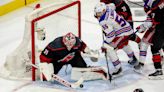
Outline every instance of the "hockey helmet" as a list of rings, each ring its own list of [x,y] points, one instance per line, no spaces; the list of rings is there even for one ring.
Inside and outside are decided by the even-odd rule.
[[[97,4],[94,9],[94,16],[97,18],[102,16],[106,10],[107,6],[106,7],[105,3],[101,2]]]
[[[62,40],[65,46],[66,46],[68,50],[72,50],[70,49],[75,45],[76,41],[76,37],[73,33],[69,32],[69,34],[68,32],[65,36],[64,35]]]

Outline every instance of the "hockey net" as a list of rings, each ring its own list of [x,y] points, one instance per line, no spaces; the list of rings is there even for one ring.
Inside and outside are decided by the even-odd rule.
[[[76,36],[81,37],[81,26],[80,5],[80,1],[75,1],[69,2],[71,1],[67,2],[62,2],[56,3],[43,7],[37,9],[32,12],[26,16],[25,21],[25,29],[23,39],[19,46],[9,55],[6,57],[6,61],[4,65],[3,72],[4,70],[5,74],[0,74],[1,75],[5,76],[7,78],[16,79],[28,79],[32,77],[33,82],[36,79],[39,74],[38,70],[31,65],[36,65],[40,62],[39,60],[39,56],[41,52],[49,42],[53,41],[54,39],[67,33],[70,32],[74,33]]]

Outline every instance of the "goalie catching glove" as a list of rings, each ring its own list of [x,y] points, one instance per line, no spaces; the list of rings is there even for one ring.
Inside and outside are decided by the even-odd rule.
[[[99,51],[97,50],[91,50],[90,48],[86,47],[84,51],[84,53],[85,51],[84,56],[89,57],[91,61],[96,62],[98,61],[99,55]]]
[[[92,50],[91,53],[92,56],[90,57],[91,61],[96,62],[98,61],[99,54],[98,50]]]

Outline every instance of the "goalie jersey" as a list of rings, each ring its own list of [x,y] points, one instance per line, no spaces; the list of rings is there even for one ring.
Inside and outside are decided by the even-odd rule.
[[[107,9],[105,13],[100,17],[99,22],[102,27],[103,31],[103,34],[104,32],[106,38],[105,42],[110,44],[115,37],[128,36],[132,34],[133,32],[132,28],[128,22],[123,18],[117,14],[114,10],[109,8],[108,6]]]

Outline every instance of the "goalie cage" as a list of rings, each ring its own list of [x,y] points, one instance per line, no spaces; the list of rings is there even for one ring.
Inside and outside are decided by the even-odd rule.
[[[11,53],[6,57],[6,61],[0,73],[0,76],[4,78],[18,80],[26,79],[30,79],[31,76],[33,81],[35,81],[36,77],[38,80],[39,72],[36,72],[36,69],[30,64],[38,65],[36,64],[40,62],[39,60],[39,56],[40,52],[44,49],[47,44],[52,41],[57,37],[61,36],[69,32],[73,32],[76,36],[81,37],[81,6],[80,1],[74,1],[70,2],[55,3],[38,9],[37,9],[32,12],[25,17],[25,29],[23,39],[19,46]],[[46,34],[45,36],[45,40],[41,39],[44,41],[38,40],[36,36],[39,36],[38,29],[44,30]]]

